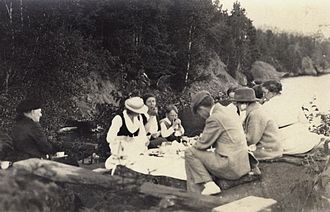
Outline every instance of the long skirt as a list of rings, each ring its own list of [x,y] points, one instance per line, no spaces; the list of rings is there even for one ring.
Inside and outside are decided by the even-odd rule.
[[[282,137],[281,142],[282,140],[283,154],[289,155],[293,155],[305,153],[320,145],[324,136],[313,133],[309,131],[305,124],[299,123],[297,123],[280,129],[280,132]]]

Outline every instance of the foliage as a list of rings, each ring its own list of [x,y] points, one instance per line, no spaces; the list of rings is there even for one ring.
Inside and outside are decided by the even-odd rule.
[[[277,32],[257,30],[239,3],[235,2],[231,11],[223,10],[219,1],[181,0],[130,0],[103,0],[99,1],[87,0],[18,1],[6,0],[0,2],[0,74],[1,108],[4,117],[0,125],[7,130],[14,115],[14,105],[24,97],[39,98],[45,102],[45,111],[51,119],[44,120],[48,130],[53,131],[63,124],[69,115],[78,119],[95,118],[106,124],[111,116],[121,109],[115,104],[99,105],[93,117],[84,117],[78,109],[73,97],[86,96],[88,89],[86,82],[91,73],[95,73],[116,84],[118,89],[111,93],[121,106],[127,97],[135,95],[142,95],[148,91],[152,91],[158,95],[159,103],[165,105],[171,102],[181,105],[188,104],[190,96],[186,91],[191,83],[201,80],[207,80],[201,70],[209,65],[211,56],[215,53],[225,64],[229,73],[234,77],[245,75],[251,80],[250,71],[252,62],[262,60],[275,66],[277,70],[298,73],[301,68],[301,60],[306,56],[312,59],[315,67],[320,70],[328,68],[330,60],[330,42],[317,35],[310,37]],[[104,111],[108,111],[107,116]]]
[[[314,129],[313,132],[315,132],[315,133],[327,136],[330,136],[330,114],[322,114],[321,116],[321,120],[322,120],[321,124]]]
[[[260,60],[267,62],[271,64],[279,71],[292,73],[297,75],[302,68],[302,60],[304,57],[308,57],[312,59],[313,63],[315,69],[320,73],[324,70],[329,68],[330,54],[329,48],[330,44],[328,39],[321,39],[318,34],[308,36],[297,34],[291,34],[284,32],[278,32],[270,30],[263,31],[259,29],[256,31],[257,35],[257,47],[261,53]]]

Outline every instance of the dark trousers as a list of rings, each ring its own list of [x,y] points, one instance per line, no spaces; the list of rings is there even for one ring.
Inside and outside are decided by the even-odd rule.
[[[151,137],[150,142],[148,146],[148,149],[157,148],[164,142],[168,142],[167,141],[165,138],[161,137],[156,137],[158,138],[152,138]]]

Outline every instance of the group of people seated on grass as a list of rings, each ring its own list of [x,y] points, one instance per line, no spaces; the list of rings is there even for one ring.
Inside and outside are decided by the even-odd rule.
[[[279,101],[278,98],[281,94],[282,86],[280,82],[274,81],[268,81],[253,88],[245,87],[230,88],[227,93],[229,104],[216,103],[210,93],[206,91],[201,91],[191,97],[191,111],[205,120],[205,126],[203,132],[186,148],[184,157],[187,182],[187,190],[193,192],[199,192],[204,195],[218,194],[222,189],[215,183],[214,178],[234,180],[238,179],[252,171],[261,174],[252,159],[263,160],[270,160],[287,155],[297,155],[306,153],[313,149],[328,143],[326,138],[308,131],[308,123],[300,108],[290,108],[290,102]],[[165,110],[165,118],[159,119],[156,97],[150,93],[142,97],[132,97],[126,100],[124,110],[113,118],[106,138],[111,150],[111,157],[126,159],[123,157],[133,157],[144,153],[149,149],[160,147],[163,143],[174,142],[181,142],[185,131],[181,121],[178,117],[178,108],[174,105],[168,105]],[[20,159],[33,158],[46,158],[55,151],[48,141],[41,128],[39,120],[42,115],[41,106],[37,101],[25,100],[17,106],[17,119],[12,131],[12,136],[15,149]]]
[[[165,117],[160,120],[158,114],[158,109],[156,105],[156,97],[148,93],[143,99],[139,97],[134,97],[130,98],[125,101],[125,108],[122,113],[115,116],[112,121],[109,131],[108,131],[106,140],[110,144],[111,154],[114,155],[122,155],[123,150],[127,154],[138,154],[144,151],[148,148],[157,148],[164,142],[169,142],[180,139],[184,133],[184,129],[178,116],[178,108],[174,105],[168,105],[165,109]]]
[[[185,167],[187,178],[187,190],[207,195],[215,194],[221,192],[220,188],[214,181],[214,177],[232,180],[238,179],[247,174],[256,168],[251,162],[251,157],[260,160],[270,160],[287,155],[297,155],[306,153],[313,149],[325,144],[326,138],[322,136],[309,132],[306,118],[300,108],[291,108],[288,102],[281,103],[276,99],[281,95],[282,85],[276,81],[268,81],[253,88],[244,87],[229,89],[228,95],[231,103],[225,106],[219,103],[215,103],[213,98],[208,91],[201,91],[192,97],[191,106],[193,113],[198,115],[205,120],[205,128],[194,144],[185,150]],[[107,136],[108,141],[113,155],[120,155],[120,151],[125,151],[135,154],[139,154],[147,149],[160,146],[162,142],[177,140],[184,132],[181,122],[177,117],[178,112],[175,106],[169,106],[166,112],[166,118],[158,121],[156,105],[156,98],[149,94],[146,98],[134,97],[126,100],[125,109],[122,114],[116,116],[113,120]],[[255,171],[260,175],[260,169]]]

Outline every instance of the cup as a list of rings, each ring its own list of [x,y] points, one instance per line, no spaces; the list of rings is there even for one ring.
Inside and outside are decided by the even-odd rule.
[[[1,169],[5,169],[4,170],[9,168],[11,166],[11,162],[9,161],[1,161],[0,164]]]
[[[65,152],[56,152],[55,156],[56,154],[56,157],[64,157],[65,156]]]

